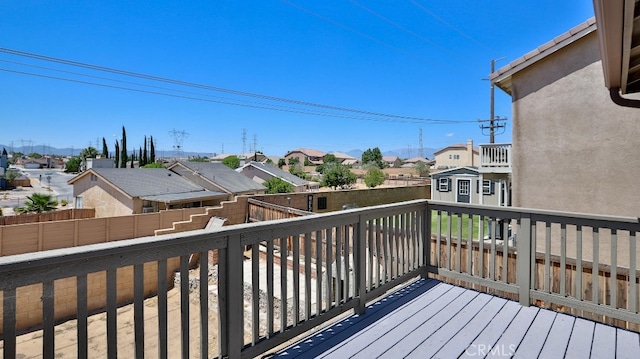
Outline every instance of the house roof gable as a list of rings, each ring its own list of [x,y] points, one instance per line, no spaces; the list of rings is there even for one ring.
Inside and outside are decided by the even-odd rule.
[[[238,169],[240,171],[247,167],[252,167],[263,172],[268,174],[274,177],[277,177],[296,186],[300,186],[309,184],[309,182],[301,178],[281,169],[271,165],[259,163],[254,161],[252,161],[247,164],[243,166]]]
[[[550,41],[540,46],[489,75],[490,80],[505,92],[511,94],[512,83],[511,79],[513,75],[578,40],[579,39],[596,30],[596,25],[595,18],[591,18],[586,21],[574,27],[568,31],[556,37]]]
[[[231,193],[242,193],[266,190],[266,187],[252,180],[221,163],[217,162],[203,162],[181,161],[173,164],[168,167],[169,170],[179,165],[191,171],[196,174],[201,178]]]

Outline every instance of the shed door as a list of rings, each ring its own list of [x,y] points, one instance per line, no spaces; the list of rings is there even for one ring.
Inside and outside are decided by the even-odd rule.
[[[458,179],[457,184],[457,202],[464,203],[470,203],[471,184],[471,180],[467,179]]]

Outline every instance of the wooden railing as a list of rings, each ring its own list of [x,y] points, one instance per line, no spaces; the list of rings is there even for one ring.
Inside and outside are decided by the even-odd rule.
[[[295,208],[287,207],[274,204],[250,198],[247,200],[248,210],[247,209],[248,216],[248,222],[257,222],[288,218],[293,218],[313,214],[312,212],[303,211]]]
[[[364,312],[366,302],[417,276],[432,275],[510,296],[524,305],[537,304],[578,310],[614,320],[614,324],[639,323],[636,233],[640,230],[639,219],[601,216],[419,200],[407,202],[233,226],[5,257],[0,258],[0,289],[2,293],[2,354],[10,359],[21,353],[21,345],[41,345],[43,357],[54,357],[59,349],[56,339],[64,332],[55,325],[68,318],[55,318],[56,306],[69,304],[55,301],[59,279],[72,278],[76,283],[76,325],[72,334],[75,357],[89,357],[89,312],[87,308],[87,291],[102,290],[106,298],[104,343],[108,357],[130,350],[131,356],[186,357],[252,357],[259,356],[347,311]],[[20,305],[16,299],[23,288],[34,284],[42,286],[42,318],[41,335],[32,335],[27,343],[18,340]],[[134,286],[133,319],[123,318],[127,302],[120,302],[117,289],[120,281],[132,281]],[[145,300],[145,275],[150,271],[157,276],[158,297]],[[167,278],[169,263],[178,257],[179,267],[175,289]],[[90,275],[106,271],[106,288],[91,288]],[[199,253],[198,269],[189,269],[189,257]],[[218,264],[214,266],[207,260],[211,251],[217,251]],[[121,268],[133,268],[131,277],[121,275]],[[147,319],[151,313],[157,316],[153,321]]]
[[[512,144],[479,144],[480,152],[480,167],[491,168],[510,168],[512,164],[511,160]]]

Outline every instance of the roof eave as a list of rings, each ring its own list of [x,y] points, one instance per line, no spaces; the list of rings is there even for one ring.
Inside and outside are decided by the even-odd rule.
[[[606,88],[618,88],[622,87],[622,54],[623,24],[625,4],[625,0],[593,0],[595,16],[598,29],[598,35],[604,75],[604,80]]]

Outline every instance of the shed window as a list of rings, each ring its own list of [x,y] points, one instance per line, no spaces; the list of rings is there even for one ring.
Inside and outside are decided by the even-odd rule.
[[[445,192],[451,191],[450,190],[450,179],[446,177],[442,177],[444,178],[439,178],[438,183],[438,191]]]
[[[318,209],[321,210],[326,209],[327,207],[327,197],[318,197]]]
[[[493,182],[490,180],[483,180],[483,187],[482,185],[483,190],[483,194],[488,195],[494,194],[494,182]]]

